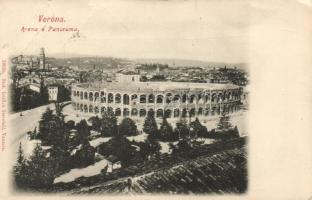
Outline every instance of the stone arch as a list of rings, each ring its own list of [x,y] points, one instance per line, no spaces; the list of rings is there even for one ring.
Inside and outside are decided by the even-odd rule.
[[[131,111],[131,116],[137,116],[138,112],[139,111],[135,108],[134,107]]]
[[[215,103],[219,100],[217,100],[218,98],[216,93],[213,93],[211,97],[211,101],[214,103]]]
[[[130,115],[130,112],[128,108],[124,108],[123,111],[123,116],[126,117]]]
[[[115,93],[115,103],[117,104],[121,103],[121,94],[117,93],[116,95]]]
[[[140,117],[142,117],[146,116],[146,110],[144,109],[140,109],[139,114]]]
[[[83,99],[88,99],[88,93],[86,92],[82,93],[84,94],[80,93],[82,94],[81,97],[83,96]]]
[[[124,94],[123,97],[123,104],[125,105],[129,105],[130,99],[129,100],[129,95],[128,94]]]
[[[91,105],[89,105],[89,112],[92,113],[93,113],[93,106]]]
[[[175,110],[174,108],[174,117],[179,117],[180,113],[180,111],[177,107]]]
[[[106,103],[106,100],[105,93],[102,91],[100,95],[101,101],[101,103]]]
[[[99,107],[97,106],[95,106],[94,110],[95,114],[98,114],[99,112]]]
[[[120,108],[116,108],[115,112],[115,116],[118,116],[116,117],[121,116],[121,109]]]
[[[185,108],[183,109],[182,110],[182,117],[187,117],[187,109]]]
[[[198,93],[197,102],[199,104],[203,104],[205,101],[205,95],[200,93],[199,95]]]
[[[84,105],[84,112],[87,113],[88,111],[88,106],[86,105]]]
[[[185,94],[183,94],[181,99],[182,101],[182,103],[186,103],[187,99],[187,95]]]
[[[166,102],[167,104],[171,103],[173,99],[172,94],[173,93],[167,93],[166,96]]]
[[[105,111],[106,110],[104,106],[102,107],[101,108],[101,113],[102,115]]]
[[[113,112],[113,108],[109,106],[107,108],[108,113],[109,112]]]
[[[81,90],[80,95],[80,99],[83,100],[84,99],[83,96],[83,92]],[[87,99],[87,98],[86,97],[86,99]]]
[[[166,109],[164,114],[165,114],[166,119],[167,118],[171,118],[172,114],[172,111],[170,109]]]
[[[190,95],[190,99],[189,97],[190,103],[195,103],[196,102],[196,98],[194,94]]]
[[[138,95],[137,94],[133,94],[132,96],[131,94],[131,101],[134,101],[138,99]]]
[[[146,103],[146,96],[147,95],[144,94],[140,95],[140,103]]]
[[[148,97],[148,103],[154,103],[155,101],[155,96],[152,94],[151,93]]]
[[[163,109],[158,109],[156,113],[156,117],[163,117]]]
[[[189,112],[189,116],[191,117],[195,117],[195,108],[191,108]]]
[[[108,93],[108,103],[113,103],[114,101],[114,95],[112,93]]]
[[[91,92],[89,92],[89,101],[93,101],[93,93]]]
[[[163,97],[164,99],[163,95],[157,95],[157,103],[163,103]]]
[[[97,92],[95,92],[94,95],[94,101],[98,101],[99,97],[99,93]]]
[[[181,98],[180,99],[180,95],[179,94],[175,94],[177,95],[174,95],[173,100],[174,103],[179,103]]]

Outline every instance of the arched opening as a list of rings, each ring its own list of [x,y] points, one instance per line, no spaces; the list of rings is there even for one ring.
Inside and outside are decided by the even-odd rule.
[[[73,91],[73,96],[76,96],[76,91]]]
[[[140,103],[146,103],[146,95],[140,95]]]
[[[180,99],[180,95],[176,94],[175,96],[174,94],[173,102],[175,103],[179,103]]]
[[[88,93],[86,92],[83,93],[83,92],[80,93],[81,99],[88,99]]]
[[[100,95],[101,101],[101,103],[106,103],[106,99],[104,91],[103,93],[102,91]]]
[[[140,109],[139,115],[141,116],[139,117],[143,117],[146,116],[146,110],[144,109]]]
[[[148,103],[154,103],[155,101],[155,96],[152,94],[151,93],[148,97]]]
[[[187,109],[185,107],[182,111],[182,117],[187,117]]]
[[[121,96],[118,92],[115,96],[115,103],[117,104],[121,103]]]
[[[84,112],[87,113],[88,111],[88,106],[86,105],[84,105]]]
[[[171,118],[172,112],[170,109],[167,109],[165,112],[165,117],[167,118]]]
[[[105,107],[101,107],[101,113],[102,115],[105,111]]]
[[[195,95],[193,93],[190,97],[190,103],[195,103]]]
[[[131,111],[131,116],[137,116],[138,112],[136,108],[133,108]]]
[[[179,117],[180,110],[177,108],[178,109],[174,109],[174,117]]]
[[[128,94],[124,94],[123,97],[123,104],[125,105],[129,105],[129,95]]]
[[[84,105],[80,104],[80,111],[83,112],[84,111],[83,106]]]
[[[132,94],[134,95],[131,95],[131,101],[136,101],[138,97],[136,94]]]
[[[81,90],[80,95],[80,99],[83,99],[83,92]],[[85,99],[87,99],[86,97]]]
[[[93,106],[91,105],[89,105],[89,112],[92,113],[93,111]]]
[[[91,91],[89,94],[89,101],[93,101],[93,93]]]
[[[195,108],[191,108],[193,109],[190,109],[189,115],[191,116],[189,117],[195,117]]]
[[[115,116],[118,116],[116,117],[121,116],[121,109],[120,108],[116,108],[115,112]]]
[[[125,117],[129,116],[130,113],[128,108],[124,108],[123,113],[124,118]]]
[[[156,117],[163,117],[163,109],[158,109],[156,113]]]
[[[183,94],[182,97],[182,103],[186,103],[187,99],[187,95],[185,94]]]
[[[95,114],[98,114],[99,112],[99,107],[97,106],[95,106],[94,111],[95,109]]]
[[[168,104],[172,102],[172,94],[170,93],[169,92],[166,96],[166,103]]]
[[[112,93],[109,93],[108,96],[108,103],[113,103],[114,99],[114,97]]]
[[[217,98],[218,100],[217,95],[216,93],[213,93],[211,99],[211,100],[213,103],[217,103]]]
[[[110,113],[113,113],[113,108],[111,107],[107,107],[107,111]]]
[[[157,95],[157,103],[163,103],[163,95]]]
[[[94,101],[98,101],[99,99],[99,93],[97,92],[95,92],[94,97]]]

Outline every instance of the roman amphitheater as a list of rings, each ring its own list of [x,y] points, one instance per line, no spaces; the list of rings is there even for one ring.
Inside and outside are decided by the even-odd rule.
[[[150,109],[154,110],[155,117],[160,118],[164,116],[169,118],[192,117],[199,117],[219,115],[224,111],[229,113],[238,111],[241,103],[242,89],[238,86],[231,84],[198,83],[178,82],[156,82],[123,81],[119,82],[93,83],[84,83],[73,85],[71,97],[74,110],[81,115],[99,115],[107,109],[111,109],[115,114],[118,117],[144,118]]]

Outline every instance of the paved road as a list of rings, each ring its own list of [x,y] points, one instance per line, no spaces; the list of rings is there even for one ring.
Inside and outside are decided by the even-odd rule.
[[[40,119],[43,112],[49,107],[52,109],[56,109],[55,108],[54,104],[48,104],[50,105],[46,105],[22,112],[24,116],[20,116],[20,113],[16,113],[9,115],[9,123],[10,133],[9,137],[10,141],[10,145],[14,146],[19,144],[19,142],[23,140],[23,137],[26,137],[26,133],[29,131],[34,130],[35,127],[38,126],[38,122]]]

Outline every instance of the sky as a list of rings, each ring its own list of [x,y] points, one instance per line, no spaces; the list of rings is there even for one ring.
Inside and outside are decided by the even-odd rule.
[[[55,0],[47,1],[31,1],[27,3],[11,3],[7,1],[2,2],[1,16],[10,15],[10,20],[5,21],[2,16],[1,23],[7,29],[1,33],[6,40],[1,43],[1,47],[9,47],[11,54],[39,54],[39,47],[44,47],[47,55],[70,55],[74,54],[134,58],[168,58],[226,62],[246,62],[248,49],[249,7],[246,1],[229,1],[221,0],[199,1],[102,1],[69,1],[63,2]],[[80,38],[71,39],[73,32],[61,33],[42,32],[36,33],[24,33],[20,31],[22,26],[35,27],[42,27],[46,25],[56,27],[79,27]],[[66,23],[42,23],[38,22],[39,15],[64,17]]]

